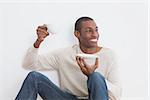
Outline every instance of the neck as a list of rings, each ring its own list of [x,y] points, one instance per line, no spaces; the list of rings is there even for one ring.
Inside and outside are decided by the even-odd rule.
[[[80,45],[80,48],[82,52],[89,54],[91,54],[99,52],[102,47],[96,46],[97,47],[92,47],[88,48]]]

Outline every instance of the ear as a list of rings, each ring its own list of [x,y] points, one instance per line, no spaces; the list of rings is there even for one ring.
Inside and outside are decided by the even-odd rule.
[[[80,32],[79,31],[75,31],[74,34],[78,39],[80,36]]]

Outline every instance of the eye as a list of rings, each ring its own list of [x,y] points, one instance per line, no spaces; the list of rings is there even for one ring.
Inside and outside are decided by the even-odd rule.
[[[92,28],[91,30],[90,28],[89,32],[93,32]]]
[[[86,32],[90,33],[88,32],[93,32],[93,30],[92,29],[88,29],[84,31]]]

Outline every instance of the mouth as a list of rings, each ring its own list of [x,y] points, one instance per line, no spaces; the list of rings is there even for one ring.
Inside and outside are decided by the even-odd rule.
[[[91,42],[97,42],[99,40],[97,39],[90,39]]]

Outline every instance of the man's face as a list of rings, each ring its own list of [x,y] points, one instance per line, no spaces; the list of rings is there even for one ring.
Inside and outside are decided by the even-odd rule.
[[[78,38],[81,45],[82,46],[89,48],[93,47],[97,47],[98,46],[97,42],[98,42],[99,35],[98,31],[98,27],[97,27],[95,22],[91,20],[87,21],[84,21],[81,23],[81,27],[80,34]]]

